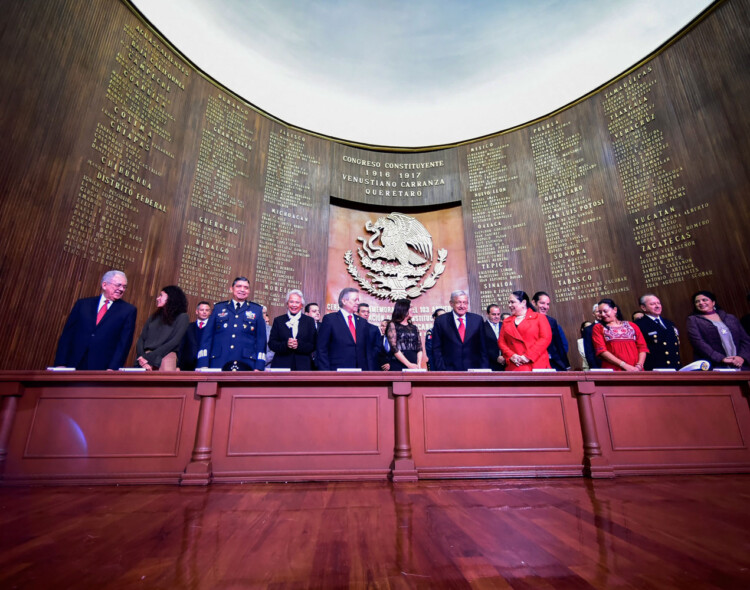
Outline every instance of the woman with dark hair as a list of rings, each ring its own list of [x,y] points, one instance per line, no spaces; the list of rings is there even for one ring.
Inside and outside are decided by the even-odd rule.
[[[177,370],[177,352],[183,337],[190,323],[187,311],[187,300],[183,291],[178,286],[166,286],[156,298],[157,308],[145,324],[136,345],[137,365],[147,370],[173,371]]]
[[[595,354],[601,361],[602,368],[618,371],[642,371],[648,350],[647,344],[638,326],[631,322],[625,321],[618,307],[612,299],[601,299],[597,305],[601,320],[594,325],[592,336]]]
[[[395,304],[391,320],[387,324],[386,333],[390,351],[390,371],[400,371],[406,368],[416,369],[421,367],[422,353],[422,347],[418,328],[411,323],[411,302],[407,299],[398,299]]]
[[[688,336],[694,350],[695,360],[709,360],[714,366],[750,370],[750,338],[744,330],[739,320],[734,316],[719,308],[716,302],[716,297],[711,291],[699,291],[692,296],[694,311],[687,319],[687,326]]]
[[[515,291],[510,295],[508,304],[511,315],[503,321],[498,342],[503,356],[506,360],[506,371],[531,371],[535,369],[550,369],[548,348],[552,340],[552,333],[550,325],[545,315],[536,312],[527,294],[522,291]]]

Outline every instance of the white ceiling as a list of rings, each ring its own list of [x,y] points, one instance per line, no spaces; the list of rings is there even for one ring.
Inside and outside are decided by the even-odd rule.
[[[452,143],[496,132],[539,118],[582,96],[637,63],[690,22],[712,2],[705,0],[416,0],[342,1],[338,0],[132,0],[135,5],[174,46],[216,80],[251,103],[291,125],[354,142],[398,147],[419,147]]]

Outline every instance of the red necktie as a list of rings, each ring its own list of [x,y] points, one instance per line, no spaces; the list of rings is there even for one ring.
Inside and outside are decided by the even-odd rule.
[[[349,328],[353,339],[356,344],[356,329],[354,324],[353,317],[354,316],[350,315],[348,317],[349,324]]]
[[[96,325],[98,325],[106,313],[108,309],[109,301],[105,300],[104,304],[101,307],[98,312],[96,320]]]
[[[199,329],[203,329],[205,324],[205,322],[203,321],[199,321],[198,326],[199,324]]]
[[[461,341],[464,342],[465,335],[465,331],[464,318],[460,316],[459,320],[459,324],[458,331]]]

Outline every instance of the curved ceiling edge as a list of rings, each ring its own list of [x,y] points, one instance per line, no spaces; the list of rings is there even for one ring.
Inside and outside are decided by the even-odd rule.
[[[403,153],[414,153],[438,151],[469,144],[501,136],[539,123],[557,115],[588,99],[621,80],[674,45],[727,0],[715,0],[687,24],[655,49],[620,73],[575,99],[551,111],[522,123],[497,131],[456,141],[420,146],[404,146],[370,143],[343,138],[312,130],[285,120],[258,106],[220,82],[199,66],[168,39],[139,9],[131,0],[120,0],[149,30],[191,67],[194,71],[211,84],[244,104],[262,116],[288,128],[343,145],[380,152]]]

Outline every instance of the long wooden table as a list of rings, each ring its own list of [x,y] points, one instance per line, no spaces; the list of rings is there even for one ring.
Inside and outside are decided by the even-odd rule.
[[[140,373],[0,371],[0,481],[1,485],[155,483],[204,485],[215,482],[334,480],[372,480],[415,481],[419,479],[560,476],[612,477],[623,474],[750,472],[750,376],[745,373],[544,373],[519,376],[501,373]]]

